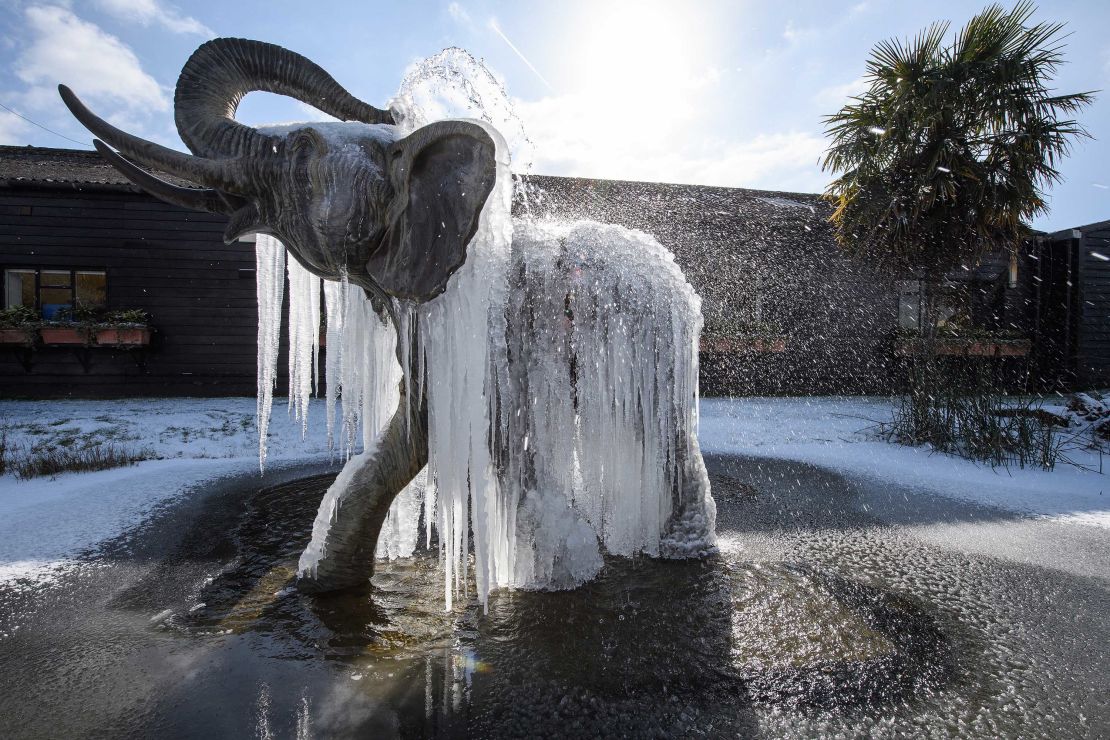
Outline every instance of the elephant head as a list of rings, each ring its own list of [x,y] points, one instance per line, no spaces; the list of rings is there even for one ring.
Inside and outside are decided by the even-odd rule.
[[[442,293],[451,274],[461,266],[496,177],[496,146],[489,132],[476,122],[438,121],[401,138],[390,111],[377,109],[353,97],[317,64],[280,46],[249,40],[223,38],[199,46],[184,67],[174,92],[177,130],[193,156],[127,134],[95,115],[63,84],[59,94],[75,117],[100,139],[94,143],[102,155],[135,184],[162,200],[185,207],[228,215],[230,220],[224,238],[229,243],[247,233],[268,233],[278,238],[304,267],[323,278],[336,280],[346,275],[352,283],[399,298],[423,301]],[[233,120],[241,99],[254,90],[291,96],[341,121],[253,129]],[[188,184],[184,187],[158,177],[137,165],[160,170]]]

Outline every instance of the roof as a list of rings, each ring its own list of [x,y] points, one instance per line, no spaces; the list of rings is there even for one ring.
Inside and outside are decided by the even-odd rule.
[[[746,305],[751,318],[769,319],[760,306],[764,296],[771,302],[802,300],[816,286],[874,281],[868,269],[855,265],[837,248],[829,218],[834,208],[816,194],[660,183],[534,176],[529,205],[517,204],[518,211],[528,208],[537,216],[592,219],[649,232],[675,254],[676,260],[702,298],[707,321],[713,321],[720,312],[736,312],[737,306]],[[812,300],[830,300],[828,289],[823,295],[812,295]]]
[[[58,187],[135,192],[140,191],[95,151],[28,146],[0,146],[0,187]],[[160,177],[176,185],[189,186],[193,184],[162,172],[155,172]]]

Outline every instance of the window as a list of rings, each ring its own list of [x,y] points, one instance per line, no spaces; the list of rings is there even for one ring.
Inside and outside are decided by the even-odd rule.
[[[5,307],[24,306],[35,308],[46,319],[54,319],[62,309],[77,306],[89,308],[98,308],[106,306],[106,275],[105,271],[62,269],[9,269],[4,272]]]
[[[898,324],[900,329],[904,331],[918,331],[921,326],[921,281],[903,281],[898,284],[899,299],[898,304]]]
[[[1005,288],[1007,284],[1004,271],[993,273],[985,271],[969,278],[948,280],[938,285],[919,280],[905,281],[897,283],[898,297],[897,315],[899,330],[905,333],[925,332],[930,318],[941,332],[956,334],[979,330],[992,331],[1000,329],[1005,313]],[[926,302],[931,300],[931,308]]]

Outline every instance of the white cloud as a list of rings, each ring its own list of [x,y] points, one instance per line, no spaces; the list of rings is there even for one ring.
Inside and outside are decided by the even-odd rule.
[[[797,27],[792,20],[787,22],[787,24],[782,34],[783,39],[792,47],[796,47],[813,40],[820,36],[818,29],[809,27]]]
[[[822,190],[826,181],[817,162],[827,143],[818,135],[801,130],[746,135],[738,130],[728,141],[698,134],[691,128],[692,120],[679,109],[661,117],[657,107],[647,101],[643,110],[625,107],[605,109],[603,101],[568,95],[532,101],[514,101],[535,146],[534,173],[613,179],[638,180],[815,192]]]
[[[468,28],[473,29],[474,25],[472,18],[466,9],[457,2],[451,2],[447,9],[449,14],[455,21]]]
[[[828,86],[818,91],[814,96],[814,102],[824,108],[831,109],[838,109],[848,103],[850,97],[858,96],[868,89],[868,83],[862,76],[846,83]]]
[[[215,36],[214,32],[195,18],[181,14],[177,9],[160,4],[157,0],[97,0],[97,4],[101,9],[123,21],[137,23],[143,26],[158,25],[173,33],[186,34],[197,34],[211,38]]]
[[[167,111],[170,107],[169,97],[159,84],[143,70],[138,59],[129,47],[94,24],[79,18],[67,9],[55,6],[31,6],[24,11],[32,40],[30,45],[18,58],[15,65],[16,76],[30,87],[22,96],[27,107],[39,109],[56,107],[57,94],[54,88],[60,82],[67,84],[85,100],[104,103],[137,111]]]
[[[0,144],[22,144],[26,143],[26,135],[30,127],[27,123],[15,115],[6,111],[0,110]]]

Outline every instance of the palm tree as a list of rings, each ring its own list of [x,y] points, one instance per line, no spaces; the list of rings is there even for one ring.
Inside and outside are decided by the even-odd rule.
[[[825,121],[831,144],[822,161],[823,169],[839,174],[825,193],[837,205],[832,218],[840,245],[849,252],[914,273],[933,284],[955,266],[975,264],[986,252],[1017,250],[1028,234],[1027,220],[1048,211],[1043,189],[1061,178],[1057,166],[1075,139],[1089,135],[1072,116],[1093,101],[1092,93],[1057,94],[1049,87],[1063,59],[1062,24],[1042,23],[1027,25],[1036,8],[1024,0],[1009,11],[995,4],[975,16],[947,45],[948,23],[935,23],[911,41],[887,40],[875,46],[866,65],[867,90]]]

